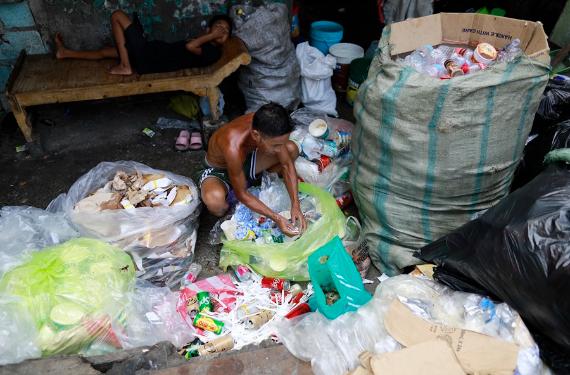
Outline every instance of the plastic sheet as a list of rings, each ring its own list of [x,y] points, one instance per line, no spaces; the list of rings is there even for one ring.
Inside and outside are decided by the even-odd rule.
[[[299,359],[311,362],[313,372],[318,375],[343,375],[358,365],[358,356],[364,351],[375,353],[381,353],[398,350],[402,347],[387,333],[383,323],[385,315],[391,302],[397,298],[407,306],[417,315],[435,322],[488,334],[517,344],[521,349],[517,366],[517,373],[521,375],[547,374],[548,370],[544,368],[537,355],[537,348],[524,324],[516,312],[505,304],[495,305],[496,313],[490,318],[484,313],[479,314],[475,311],[485,298],[460,292],[453,292],[448,288],[429,280],[406,275],[402,275],[386,279],[377,289],[373,300],[355,312],[349,312],[331,321],[318,313],[309,313],[294,319],[281,321],[277,326],[277,335],[291,353]]]
[[[22,206],[7,206],[0,209],[0,276],[7,271],[23,262],[33,251],[40,250],[45,247],[58,244],[79,235],[79,234],[70,224],[65,217],[63,213],[52,213],[38,208]]]
[[[266,276],[277,277],[299,281],[308,280],[307,258],[310,254],[329,241],[336,235],[344,237],[344,216],[338,207],[333,197],[317,187],[303,183],[299,183],[299,192],[308,194],[316,199],[317,211],[322,215],[316,222],[309,227],[301,237],[294,241],[284,243],[268,244],[259,244],[249,241],[225,241],[220,254],[220,267],[225,268],[231,265],[249,264],[256,272]]]
[[[176,310],[179,296],[179,292],[173,292],[167,288],[158,288],[149,283],[142,281],[137,281],[136,290],[128,297],[129,303],[125,311],[125,319],[119,324],[114,322],[113,327],[124,349],[153,345],[161,341],[169,341],[178,348],[193,340],[194,336],[192,331]]]
[[[123,316],[127,302],[127,296],[134,284],[134,266],[129,255],[120,249],[95,239],[77,238],[32,254],[29,261],[7,272],[0,281],[0,295],[14,296],[20,298],[19,306],[30,314],[33,327],[38,331],[36,342],[44,356],[59,354],[73,354],[86,351],[95,344],[112,350],[121,347],[111,327],[111,321]],[[20,340],[23,347],[29,344],[24,337],[15,336],[12,343],[18,345]],[[31,327],[21,333],[29,338]],[[11,362],[20,359],[15,357],[7,360]]]
[[[489,295],[506,302],[520,313],[542,349],[541,356],[552,369],[562,374],[570,371],[570,301],[564,297],[570,288],[570,221],[570,172],[567,166],[551,165],[530,183],[517,190],[477,219],[468,223],[433,243],[421,249],[417,256],[424,261],[437,264],[434,278],[455,289]]]
[[[98,238],[118,246],[131,252],[139,269],[142,269],[142,258],[150,257],[157,258],[187,257],[193,255],[195,241],[191,240],[198,226],[197,220],[200,210],[199,192],[192,179],[165,171],[157,170],[133,161],[119,161],[117,162],[102,162],[78,179],[70,188],[68,193],[60,195],[50,203],[47,209],[51,212],[65,213],[83,236]],[[104,210],[97,212],[82,212],[73,209],[77,203],[90,194],[103,186],[115,176],[118,171],[163,175],[177,185],[185,185],[189,187],[191,199],[188,204],[179,204],[168,207],[140,207],[133,209]]]

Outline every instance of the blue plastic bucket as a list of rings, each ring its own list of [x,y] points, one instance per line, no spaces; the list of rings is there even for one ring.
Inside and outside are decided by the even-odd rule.
[[[343,28],[340,24],[330,21],[316,21],[311,24],[310,33],[310,45],[320,50],[323,54],[327,54],[331,46],[338,43],[342,40],[343,34]]]

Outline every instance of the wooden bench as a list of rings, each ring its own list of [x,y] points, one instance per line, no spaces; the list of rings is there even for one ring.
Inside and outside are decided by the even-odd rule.
[[[242,65],[248,65],[251,59],[243,42],[238,37],[232,37],[224,45],[221,59],[210,67],[189,69],[172,72],[125,76],[109,75],[106,68],[111,64],[111,60],[90,61],[84,60],[57,60],[51,55],[27,55],[22,52],[8,81],[6,94],[18,124],[27,142],[33,142],[32,124],[26,111],[27,107],[36,105],[102,99],[116,97],[181,90],[208,97],[213,119],[218,120],[217,104],[219,99],[217,86],[228,76]]]

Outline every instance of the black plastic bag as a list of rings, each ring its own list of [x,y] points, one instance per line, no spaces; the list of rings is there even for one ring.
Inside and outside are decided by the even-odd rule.
[[[511,187],[511,192],[523,186],[536,177],[539,173],[545,169],[543,162],[547,153],[553,150],[563,148],[570,148],[570,120],[567,120],[556,125],[556,126],[547,128],[543,130],[538,134],[525,146],[524,155],[516,170]]]
[[[570,170],[565,166],[551,165],[531,182],[513,193],[478,218],[464,225],[448,235],[421,249],[416,256],[424,261],[438,265],[434,277],[439,281],[457,290],[483,294],[507,303],[519,312],[540,347],[542,359],[557,373],[570,373],[570,182]]]
[[[554,122],[554,123],[568,119],[570,115],[570,80],[559,80],[551,79],[548,83],[538,108],[537,113],[542,119]]]

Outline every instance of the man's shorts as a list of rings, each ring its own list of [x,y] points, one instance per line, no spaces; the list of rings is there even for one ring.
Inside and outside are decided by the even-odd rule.
[[[200,171],[198,176],[199,186],[201,189],[202,184],[207,178],[214,177],[223,182],[227,189],[228,193],[232,191],[232,187],[227,169],[211,167],[208,163],[206,159],[204,159],[204,169]],[[245,174],[248,186],[258,186],[260,183],[260,177],[256,175],[256,164],[257,150],[256,150],[246,156],[243,167],[244,174]]]
[[[135,71],[140,74],[147,73],[150,69],[146,63],[146,50],[147,40],[144,34],[144,30],[136,13],[134,13],[132,17],[132,23],[124,30],[125,41],[125,45],[128,52],[130,64]]]

